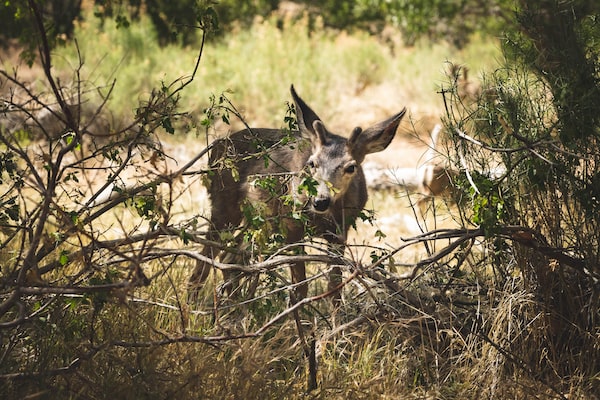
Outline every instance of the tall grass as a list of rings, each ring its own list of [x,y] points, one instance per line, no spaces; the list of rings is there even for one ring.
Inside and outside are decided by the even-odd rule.
[[[358,113],[358,118],[367,113],[366,122],[375,120],[371,114],[382,117],[406,105],[417,117],[426,114],[439,115],[443,107],[438,91],[444,77],[443,71],[447,61],[468,65],[476,73],[495,68],[500,52],[495,40],[475,36],[468,47],[458,50],[445,43],[423,43],[407,48],[387,43],[374,36],[359,32],[352,35],[311,26],[307,18],[289,22],[278,28],[276,19],[268,19],[256,21],[251,29],[238,30],[208,42],[203,54],[199,72],[194,82],[182,95],[181,108],[197,115],[210,105],[209,96],[231,90],[229,96],[250,124],[256,126],[280,126],[285,112],[285,102],[289,100],[289,86],[294,83],[298,90],[315,108],[323,111],[321,117],[328,121],[336,121],[340,128],[351,129],[336,117]],[[159,47],[150,23],[144,19],[126,29],[118,29],[109,22],[102,25],[91,16],[77,28],[79,49],[85,61],[84,75],[98,86],[117,80],[110,105],[113,112],[128,115],[137,107],[139,100],[161,81],[167,83],[190,75],[199,49],[173,46]],[[77,53],[73,45],[58,50],[56,69],[63,70],[77,65]],[[357,98],[369,104],[377,104],[377,110],[360,110],[360,106],[353,105]]]

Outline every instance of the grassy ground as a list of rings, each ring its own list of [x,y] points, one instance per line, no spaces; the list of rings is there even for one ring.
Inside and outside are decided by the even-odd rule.
[[[281,126],[285,110],[284,103],[290,99],[289,86],[294,83],[298,91],[335,129],[351,129],[354,125],[371,123],[406,106],[417,117],[428,115],[439,116],[443,106],[441,97],[436,93],[447,79],[444,73],[448,62],[468,65],[475,76],[494,69],[500,55],[497,42],[489,38],[474,37],[469,47],[459,50],[445,44],[421,43],[413,47],[403,47],[364,33],[350,34],[317,29],[310,32],[307,20],[302,19],[278,29],[273,21],[257,22],[251,29],[238,31],[210,42],[205,49],[197,76],[191,86],[183,92],[182,109],[198,114],[209,105],[209,96],[231,90],[230,97],[251,126]],[[199,50],[195,48],[158,47],[153,40],[153,33],[147,23],[133,25],[128,29],[115,29],[109,22],[101,28],[91,19],[77,30],[80,51],[85,62],[84,77],[99,86],[117,79],[111,102],[111,109],[126,114],[131,113],[139,100],[161,81],[168,83],[191,74]],[[68,71],[77,65],[75,47],[70,46],[58,50],[55,62],[57,70]]]

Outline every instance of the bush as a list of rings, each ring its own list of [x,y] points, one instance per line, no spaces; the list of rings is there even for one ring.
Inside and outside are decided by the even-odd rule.
[[[455,146],[456,164],[470,178],[467,185],[472,200],[463,215],[474,216],[464,223],[475,223],[488,233],[495,266],[494,270],[503,285],[515,283],[515,273],[520,277],[517,286],[508,290],[514,294],[517,289],[530,297],[519,309],[523,314],[517,319],[531,321],[530,326],[522,326],[517,336],[500,349],[513,365],[560,391],[565,389],[556,377],[571,377],[571,384],[593,393],[598,387],[591,377],[597,375],[600,365],[597,361],[600,344],[596,335],[599,306],[597,292],[599,241],[597,191],[598,142],[600,126],[596,110],[600,100],[600,89],[598,72],[598,31],[589,29],[597,18],[588,2],[560,3],[549,1],[530,9],[525,3],[518,13],[523,34],[510,36],[506,66],[488,77],[487,87],[476,105],[461,104],[457,96],[446,101],[456,106],[447,110],[447,125]],[[477,179],[479,171],[497,179]]]

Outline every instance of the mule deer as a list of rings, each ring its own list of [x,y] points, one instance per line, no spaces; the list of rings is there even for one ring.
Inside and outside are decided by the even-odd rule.
[[[422,215],[424,212],[426,203],[435,197],[440,197],[451,198],[453,191],[453,180],[459,174],[456,170],[441,164],[435,161],[437,144],[442,127],[439,123],[433,129],[431,133],[431,142],[425,156],[425,163],[418,169],[418,178],[419,192],[422,196],[417,203]]]
[[[298,130],[286,133],[277,129],[248,129],[237,132],[214,144],[208,163],[215,171],[208,188],[211,199],[211,227],[207,236],[210,241],[219,242],[220,232],[240,226],[244,217],[242,207],[246,202],[263,204],[271,216],[277,215],[281,218],[279,228],[287,243],[296,243],[301,241],[306,233],[304,225],[296,219],[290,217],[292,205],[282,200],[282,195],[297,196],[296,204],[300,204],[311,228],[310,232],[342,248],[345,243],[348,230],[367,202],[367,188],[361,164],[367,154],[384,150],[394,138],[398,125],[407,109],[363,131],[360,127],[355,128],[348,139],[328,131],[319,117],[296,93],[292,85],[291,92],[295,105]],[[190,295],[193,300],[210,272],[212,263],[198,260],[189,281]],[[304,262],[297,262],[291,266],[292,283],[296,284],[295,295],[302,298],[307,296],[306,272]],[[261,189],[251,183],[255,178],[269,175],[278,177],[276,187],[269,190]],[[314,179],[315,189],[312,194],[300,193],[298,188],[304,176]],[[329,277],[329,290],[335,289],[341,281],[340,267],[333,267]],[[214,259],[221,251],[216,246],[205,245],[201,254]],[[225,282],[231,278],[231,274],[223,270]],[[237,278],[233,277],[233,288],[229,288],[229,293],[237,284]]]

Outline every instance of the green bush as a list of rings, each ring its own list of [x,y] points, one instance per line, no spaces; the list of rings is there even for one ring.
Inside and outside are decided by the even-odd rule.
[[[534,298],[523,310],[528,319],[537,313],[541,316],[521,337],[510,344],[510,351],[525,370],[531,371],[541,382],[553,382],[555,376],[581,377],[583,386],[597,391],[597,384],[590,377],[597,376],[600,366],[597,360],[600,354],[600,344],[596,334],[600,305],[596,296],[600,251],[600,226],[598,202],[598,181],[600,122],[597,111],[600,98],[599,30],[595,29],[598,10],[588,1],[565,3],[548,1],[531,8],[525,1],[519,12],[520,34],[512,34],[507,42],[507,66],[488,76],[487,87],[476,105],[448,108],[447,121],[459,159],[455,162],[458,168],[474,177],[466,187],[471,189],[472,202],[466,205],[465,215],[474,215],[470,222],[484,229],[493,241],[496,264],[509,274],[519,273],[523,278],[521,289]],[[501,171],[494,180],[482,182],[477,176],[483,165],[486,171]],[[456,97],[447,104],[461,104]]]

